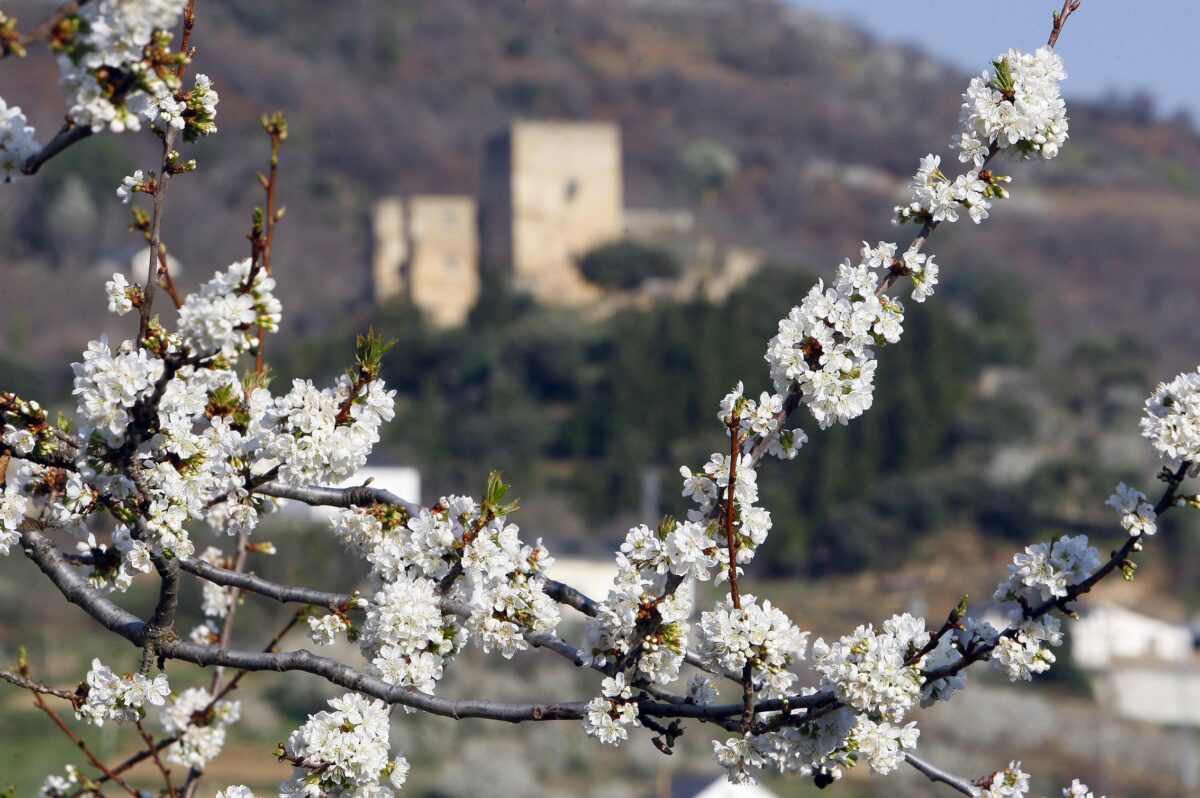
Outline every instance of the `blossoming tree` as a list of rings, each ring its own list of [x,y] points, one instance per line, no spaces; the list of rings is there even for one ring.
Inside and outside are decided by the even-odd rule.
[[[769,768],[827,784],[857,764],[883,775],[907,765],[962,795],[1014,798],[1028,793],[1028,777],[1015,760],[987,774],[954,775],[918,756],[917,708],[953,698],[973,666],[987,662],[1015,681],[1050,669],[1076,599],[1114,572],[1132,576],[1134,557],[1164,511],[1200,503],[1183,489],[1200,464],[1200,372],[1160,385],[1146,402],[1142,430],[1162,463],[1158,500],[1122,483],[1108,501],[1126,535],[1106,558],[1082,535],[1035,544],[1016,554],[994,597],[1012,609],[1002,629],[969,615],[965,600],[933,626],[907,613],[830,640],[811,641],[778,607],[743,590],[747,569],[772,530],[770,511],[758,505],[756,470],[765,456],[802,460],[807,433],[850,422],[871,408],[876,356],[903,336],[904,291],[918,304],[933,296],[940,269],[925,247],[940,226],[963,218],[981,224],[1008,193],[1002,158],[1051,160],[1067,142],[1068,120],[1058,87],[1066,72],[1053,47],[1079,0],[1064,2],[1045,48],[1002,53],[967,86],[953,148],[963,171],[951,178],[936,154],[920,159],[909,204],[896,209],[894,223],[917,232],[905,242],[867,243],[794,306],[765,348],[774,391],[747,397],[740,384],[718,403],[729,446],[698,467],[681,467],[683,494],[694,502],[685,519],[666,518],[631,529],[616,555],[618,576],[599,601],[547,576],[552,557],[541,541],[523,541],[502,481],[494,474],[480,499],[452,495],[422,507],[370,486],[334,488],[360,470],[392,413],[392,396],[378,375],[387,346],[373,334],[359,338],[354,368],[330,387],[301,380],[273,393],[264,379],[264,342],[281,321],[270,257],[277,222],[275,170],[288,127],[279,114],[262,121],[273,145],[263,210],[255,215],[250,257],[218,272],[192,295],[178,295],[160,233],[169,183],[196,166],[175,148],[215,133],[218,93],[202,73],[187,82],[195,0],[78,0],[27,34],[0,13],[0,54],[17,56],[42,39],[57,53],[67,124],[43,146],[20,110],[0,102],[0,168],[8,179],[35,173],[47,160],[91,134],[143,131],[161,141],[161,164],[124,178],[115,192],[124,203],[147,194],[153,211],[133,213],[151,248],[143,285],[116,274],[106,287],[109,311],[138,318],[136,333],[124,342],[91,341],[74,367],[75,420],[51,420],[36,398],[0,392],[0,551],[29,557],[61,595],[141,651],[114,669],[96,659],[78,687],[58,689],[38,681],[24,661],[0,678],[32,692],[35,703],[77,744],[83,759],[47,779],[40,794],[52,798],[134,791],[123,775],[149,758],[163,775],[159,796],[191,796],[240,712],[229,692],[249,672],[294,670],[312,674],[348,691],[297,729],[277,753],[294,768],[280,796],[389,796],[404,783],[409,764],[389,750],[389,708],[509,722],[575,723],[602,745],[651,743],[667,753],[681,735],[717,730],[714,757],[736,783]],[[338,508],[330,532],[362,562],[363,590],[350,595],[269,581],[246,571],[247,558],[275,552],[252,535],[260,519],[282,501]],[[525,703],[437,696],[438,681],[466,645],[507,658],[531,648],[596,671],[600,694],[569,702]],[[230,647],[239,593],[297,605],[288,625],[257,651]],[[60,719],[57,700],[89,724],[134,727],[144,748],[123,762],[105,762]],[[362,651],[356,662],[278,647],[285,633],[303,619],[318,647],[349,635]],[[175,626],[184,575],[202,580],[204,624],[188,632]],[[121,596],[137,579],[155,583],[159,600],[149,618],[122,607]],[[210,687],[172,691],[168,673],[185,663],[214,668]],[[587,632],[577,648],[556,633],[562,604],[588,616]],[[176,305],[178,322],[171,330],[152,311],[160,287]],[[697,607],[696,584],[712,580],[726,595],[715,607]],[[196,547],[202,524],[229,536],[227,546]],[[807,658],[817,681],[805,685],[793,666]],[[1093,795],[1077,780],[1062,791],[1069,798]],[[248,798],[248,787],[226,786],[223,798]],[[186,781],[176,784],[166,762],[186,767]],[[696,673],[678,688],[685,663]]]

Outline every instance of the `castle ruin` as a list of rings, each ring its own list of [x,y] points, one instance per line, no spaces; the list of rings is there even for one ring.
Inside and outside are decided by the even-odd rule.
[[[632,304],[698,296],[719,302],[757,270],[761,257],[752,251],[720,248],[709,235],[695,229],[692,214],[685,210],[628,209],[624,207],[620,129],[616,124],[604,122],[518,121],[486,144],[480,204],[467,195],[426,195],[383,198],[374,210],[373,292],[377,303],[401,296],[418,308],[432,325],[443,328],[464,324],[479,295],[482,269],[492,270],[543,305],[570,307],[605,305],[610,311]],[[578,264],[591,250],[624,238],[643,241],[675,252],[689,267],[683,277],[668,284],[622,295],[586,281]]]

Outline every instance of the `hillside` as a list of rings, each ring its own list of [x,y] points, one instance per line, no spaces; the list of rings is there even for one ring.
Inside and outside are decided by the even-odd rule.
[[[281,107],[292,121],[281,194],[290,210],[277,249],[288,331],[316,329],[334,315],[367,319],[368,207],[386,192],[476,192],[484,140],[515,118],[604,118],[622,124],[628,206],[689,206],[726,240],[767,250],[776,261],[817,272],[853,252],[861,239],[888,236],[890,210],[921,153],[945,151],[966,76],[910,49],[880,45],[847,26],[765,0],[619,0],[456,0],[378,4],[359,0],[334,5],[307,0],[212,0],[203,5],[195,36],[200,63],[221,90],[220,135],[194,149],[202,170],[171,191],[166,240],[189,268],[185,286],[243,253],[250,206],[258,199],[252,176],[264,159],[265,142],[237,151],[263,111]],[[1185,123],[1157,124],[1140,107],[1111,108],[1074,104],[1071,141],[1057,161],[1035,171],[1016,166],[1015,198],[980,229],[950,230],[938,245],[950,292],[961,271],[998,273],[1029,290],[1036,315],[1050,329],[1045,352],[1060,355],[1080,335],[1129,333],[1150,351],[1171,340],[1169,351],[1156,352],[1159,375],[1189,365],[1200,348],[1200,329],[1191,323],[1200,277],[1192,262],[1200,238],[1200,139]],[[77,348],[103,315],[95,292],[101,278],[88,268],[98,254],[131,243],[112,189],[126,172],[153,163],[148,137],[103,137],[86,142],[33,179],[0,190],[0,263],[6,274],[6,336],[26,360]],[[60,115],[53,68],[41,57],[0,69],[0,95],[25,107],[41,130],[53,130]],[[740,170],[717,196],[692,193],[679,162],[690,144],[716,142],[736,155]],[[35,19],[46,4],[27,0],[13,5]],[[46,294],[46,280],[81,290]],[[861,179],[844,181],[846,167]]]

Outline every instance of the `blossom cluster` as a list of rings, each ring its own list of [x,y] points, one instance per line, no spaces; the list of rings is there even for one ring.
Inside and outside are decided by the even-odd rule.
[[[1151,396],[1145,401],[1145,414],[1140,424],[1143,435],[1149,439],[1154,450],[1160,459],[1174,470],[1183,462],[1192,463],[1191,474],[1195,475],[1200,464],[1200,370],[1182,373],[1169,382],[1160,384]]]
[[[644,526],[631,528],[617,556],[617,576],[596,617],[588,619],[581,651],[588,663],[602,668],[625,662],[637,647],[637,673],[656,683],[669,683],[677,679],[682,665],[690,628],[688,622],[693,610],[695,574],[702,572],[707,579],[707,564],[715,560],[716,544],[710,539],[700,537],[697,523],[680,524],[669,518],[654,531]],[[682,574],[673,590],[667,590],[673,570]]]
[[[965,210],[970,219],[977,224],[988,218],[991,206],[991,197],[1007,197],[1007,192],[1000,184],[1009,182],[1009,178],[975,168],[950,180],[940,168],[941,157],[930,153],[920,161],[918,170],[910,182],[909,187],[912,193],[912,200],[908,206],[896,208],[898,221],[957,222],[961,211]]]
[[[1120,514],[1122,527],[1127,530],[1131,536],[1154,535],[1157,530],[1157,515],[1153,505],[1149,503],[1144,493],[1122,482],[1118,484],[1113,495],[1105,503]]]
[[[15,484],[7,484],[0,493],[0,553],[8,555],[11,546],[19,541],[21,525],[25,518],[29,503],[27,498],[20,493]]]
[[[1091,576],[1102,563],[1098,550],[1090,546],[1086,535],[1057,537],[1052,543],[1040,543],[1026,547],[1024,551],[1015,555],[1009,567],[1009,577],[998,585],[994,595],[999,602],[1018,601],[1027,607],[1054,598],[1061,598],[1068,595],[1068,588]]]
[[[394,417],[393,401],[394,391],[387,391],[381,380],[372,380],[366,387],[357,386],[348,375],[342,374],[333,388],[318,389],[311,381],[296,379],[288,393],[274,399],[266,422],[272,429],[264,447],[266,456],[281,461],[280,479],[293,484],[341,482],[349,478],[365,465],[368,453],[379,439],[380,426]]]
[[[376,798],[393,798],[392,788],[402,787],[410,767],[403,757],[390,758],[388,707],[381,701],[367,699],[359,694],[349,693],[328,702],[332,710],[310,715],[306,723],[291,734],[284,748],[284,756],[295,765],[292,778],[280,785],[280,794],[289,798],[316,795],[370,795]]]
[[[37,798],[68,798],[77,792],[84,779],[78,768],[69,763],[65,768],[65,776],[49,775],[44,781]]]
[[[1015,602],[1019,605],[1010,612],[1010,628],[996,638],[992,659],[1011,680],[1030,680],[1034,674],[1048,670],[1056,658],[1049,648],[1062,644],[1061,620],[1048,613],[1035,615],[1030,612],[1034,606],[1043,602],[1067,597],[1071,588],[1087,579],[1100,567],[1101,559],[1098,550],[1090,546],[1085,535],[1057,537],[1052,543],[1033,544],[1014,556],[1008,578],[999,583],[993,598],[1000,602]]]
[[[6,182],[13,177],[21,174],[24,163],[40,149],[35,139],[36,130],[28,124],[25,116],[20,107],[7,105],[3,98],[0,98],[0,174]]]
[[[582,726],[588,735],[595,737],[604,744],[616,746],[628,739],[628,727],[638,725],[638,712],[636,703],[633,699],[631,687],[627,684],[623,672],[603,680],[601,695],[593,698],[588,702]]]
[[[963,210],[976,224],[988,218],[993,198],[1007,199],[1009,177],[997,175],[985,166],[995,152],[1008,150],[1026,157],[1036,154],[1045,159],[1053,158],[1067,138],[1068,125],[1058,83],[1066,77],[1061,58],[1048,48],[1041,48],[1031,55],[1012,50],[993,61],[993,70],[973,79],[964,94],[961,115],[963,129],[950,144],[959,151],[959,160],[973,164],[969,171],[950,180],[940,169],[941,157],[931,154],[921,160],[918,171],[910,183],[912,198],[909,204],[895,208],[897,223],[912,221],[927,223],[956,222]]]
[[[1029,789],[1029,775],[1022,770],[1020,761],[1012,761],[1007,768],[995,772],[982,783],[978,798],[1024,798]]]
[[[819,639],[813,645],[814,667],[826,683],[833,685],[839,699],[856,710],[881,719],[900,721],[908,709],[919,700],[924,681],[916,655],[931,640],[922,620],[905,614],[886,621],[879,634],[868,624],[832,643]]]
[[[176,739],[167,749],[167,759],[171,762],[191,768],[201,770],[223,750],[226,736],[226,728],[240,719],[240,701],[215,700],[212,694],[204,688],[194,687],[186,689],[161,711],[160,718],[163,729]]]
[[[784,697],[791,689],[797,677],[787,670],[793,663],[804,659],[809,633],[798,630],[786,615],[767,600],[759,602],[754,595],[741,595],[741,608],[735,608],[729,599],[718,604],[714,610],[702,613],[699,628],[699,654],[710,668],[737,673],[749,662],[755,682],[762,684],[762,694],[769,697]]]
[[[107,720],[119,722],[140,720],[143,707],[147,704],[162,706],[171,693],[166,674],[160,674],[151,679],[141,674],[116,674],[98,659],[93,659],[91,668],[86,677],[86,694],[83,702],[76,711],[76,716],[96,726],[103,726]]]
[[[107,129],[117,132],[140,130],[142,118],[155,119],[152,107],[158,98],[175,90],[178,86],[173,60],[164,52],[171,35],[162,32],[175,26],[183,10],[184,0],[97,0],[80,7],[71,35],[56,42],[60,75],[60,89],[69,103],[68,117],[74,124],[98,131]]]
[[[399,508],[383,505],[348,509],[332,519],[335,534],[347,548],[370,563],[374,588],[363,602],[367,618],[358,633],[359,645],[377,675],[389,682],[431,692],[453,657],[469,639],[486,651],[496,650],[506,658],[529,646],[524,634],[550,632],[558,625],[559,613],[556,603],[545,593],[545,572],[554,562],[539,540],[532,547],[521,540],[518,526],[507,521],[508,508],[499,504],[505,486],[494,476],[483,504],[464,496],[442,497],[433,508],[423,508],[411,515]],[[453,612],[442,607],[446,603],[457,606]]]
[[[92,341],[84,352],[82,362],[73,364],[74,376],[74,394],[78,397],[77,408],[82,419],[104,436],[109,447],[118,448],[124,441],[126,430],[132,420],[131,412],[140,400],[147,399],[164,373],[164,362],[128,341],[124,342],[114,354],[109,347],[106,336],[96,341]]]
[[[1067,77],[1061,57],[1050,48],[1043,47],[1031,54],[1010,50],[993,61],[993,70],[972,79],[963,97],[961,116],[963,130],[953,143],[960,151],[960,160],[982,167],[991,146],[1004,150],[1011,149],[1026,157],[1036,154],[1046,160],[1055,157],[1068,137],[1068,121],[1059,83]]]
[[[186,298],[179,310],[179,332],[183,345],[196,354],[206,356],[217,355],[232,358],[242,352],[256,350],[258,339],[252,327],[256,326],[268,332],[277,331],[281,317],[281,305],[274,295],[275,281],[264,269],[255,269],[249,258],[233,263]]]
[[[779,322],[777,334],[769,341],[766,357],[776,390],[784,394],[794,385],[801,391],[802,399],[822,429],[837,423],[844,424],[865,412],[872,404],[876,365],[874,348],[880,344],[897,342],[902,334],[903,306],[879,292],[879,268],[891,269],[891,262],[882,253],[895,246],[881,243],[877,249],[864,246],[863,259],[855,266],[848,260],[838,267],[836,279],[827,286],[823,280],[814,285],[802,302]],[[907,258],[916,266],[916,254]],[[922,254],[920,263],[927,262]]]

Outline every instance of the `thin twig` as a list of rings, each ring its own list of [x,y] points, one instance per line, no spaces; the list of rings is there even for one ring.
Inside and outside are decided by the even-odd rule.
[[[160,172],[153,193],[153,212],[149,237],[150,255],[143,300],[139,308],[139,343],[145,339],[149,330],[153,300],[158,284],[158,260],[161,243],[161,226],[164,209],[166,190],[174,171],[171,157],[178,130],[168,125],[162,134],[163,146]],[[195,0],[189,0],[184,16],[180,53],[183,57],[177,67],[176,74],[181,83],[189,60],[188,45],[192,28],[195,22],[194,12]]]
[[[1070,16],[1074,12],[1080,7],[1082,0],[1064,0],[1062,10],[1053,14],[1053,23],[1051,32],[1046,46],[1052,49],[1055,47],[1066,21]]]
[[[52,688],[20,674],[5,670],[0,668],[0,678],[14,685],[45,695],[49,695],[69,701],[76,707],[81,703],[82,699],[78,693]]]
[[[953,775],[922,759],[910,753],[905,753],[905,761],[933,782],[945,784],[967,796],[976,796],[980,792],[967,780]]]
[[[195,23],[195,16],[194,12],[195,0],[188,0],[183,19],[183,26],[179,52],[183,56],[176,68],[176,75],[181,83],[186,67],[194,53],[189,50],[190,37]]]
[[[223,649],[227,649],[231,641],[240,590],[236,587],[229,587],[227,597],[228,605],[218,641],[218,646]],[[236,551],[232,569],[234,574],[240,574],[244,568],[247,555],[247,535],[243,530],[237,537]],[[210,687],[210,694],[215,694],[220,687],[224,670],[222,666],[217,666],[214,671]]]
[[[92,765],[102,772],[107,778],[115,783],[135,798],[139,798],[139,793],[117,775],[107,768],[103,763],[91,750],[82,739],[73,732],[44,700],[39,692],[35,690],[31,690],[36,706],[49,716],[55,724],[88,759]]]
[[[168,254],[165,244],[160,243],[159,250],[159,275],[163,282],[163,287],[172,301],[176,309],[180,309],[182,305],[182,301],[177,291],[170,272]]]
[[[164,783],[170,798],[176,798],[178,794],[174,786],[170,769],[164,764],[159,755],[154,739],[145,729],[143,722],[139,719],[135,724],[136,730],[143,741],[147,746],[147,751],[164,779]]]

